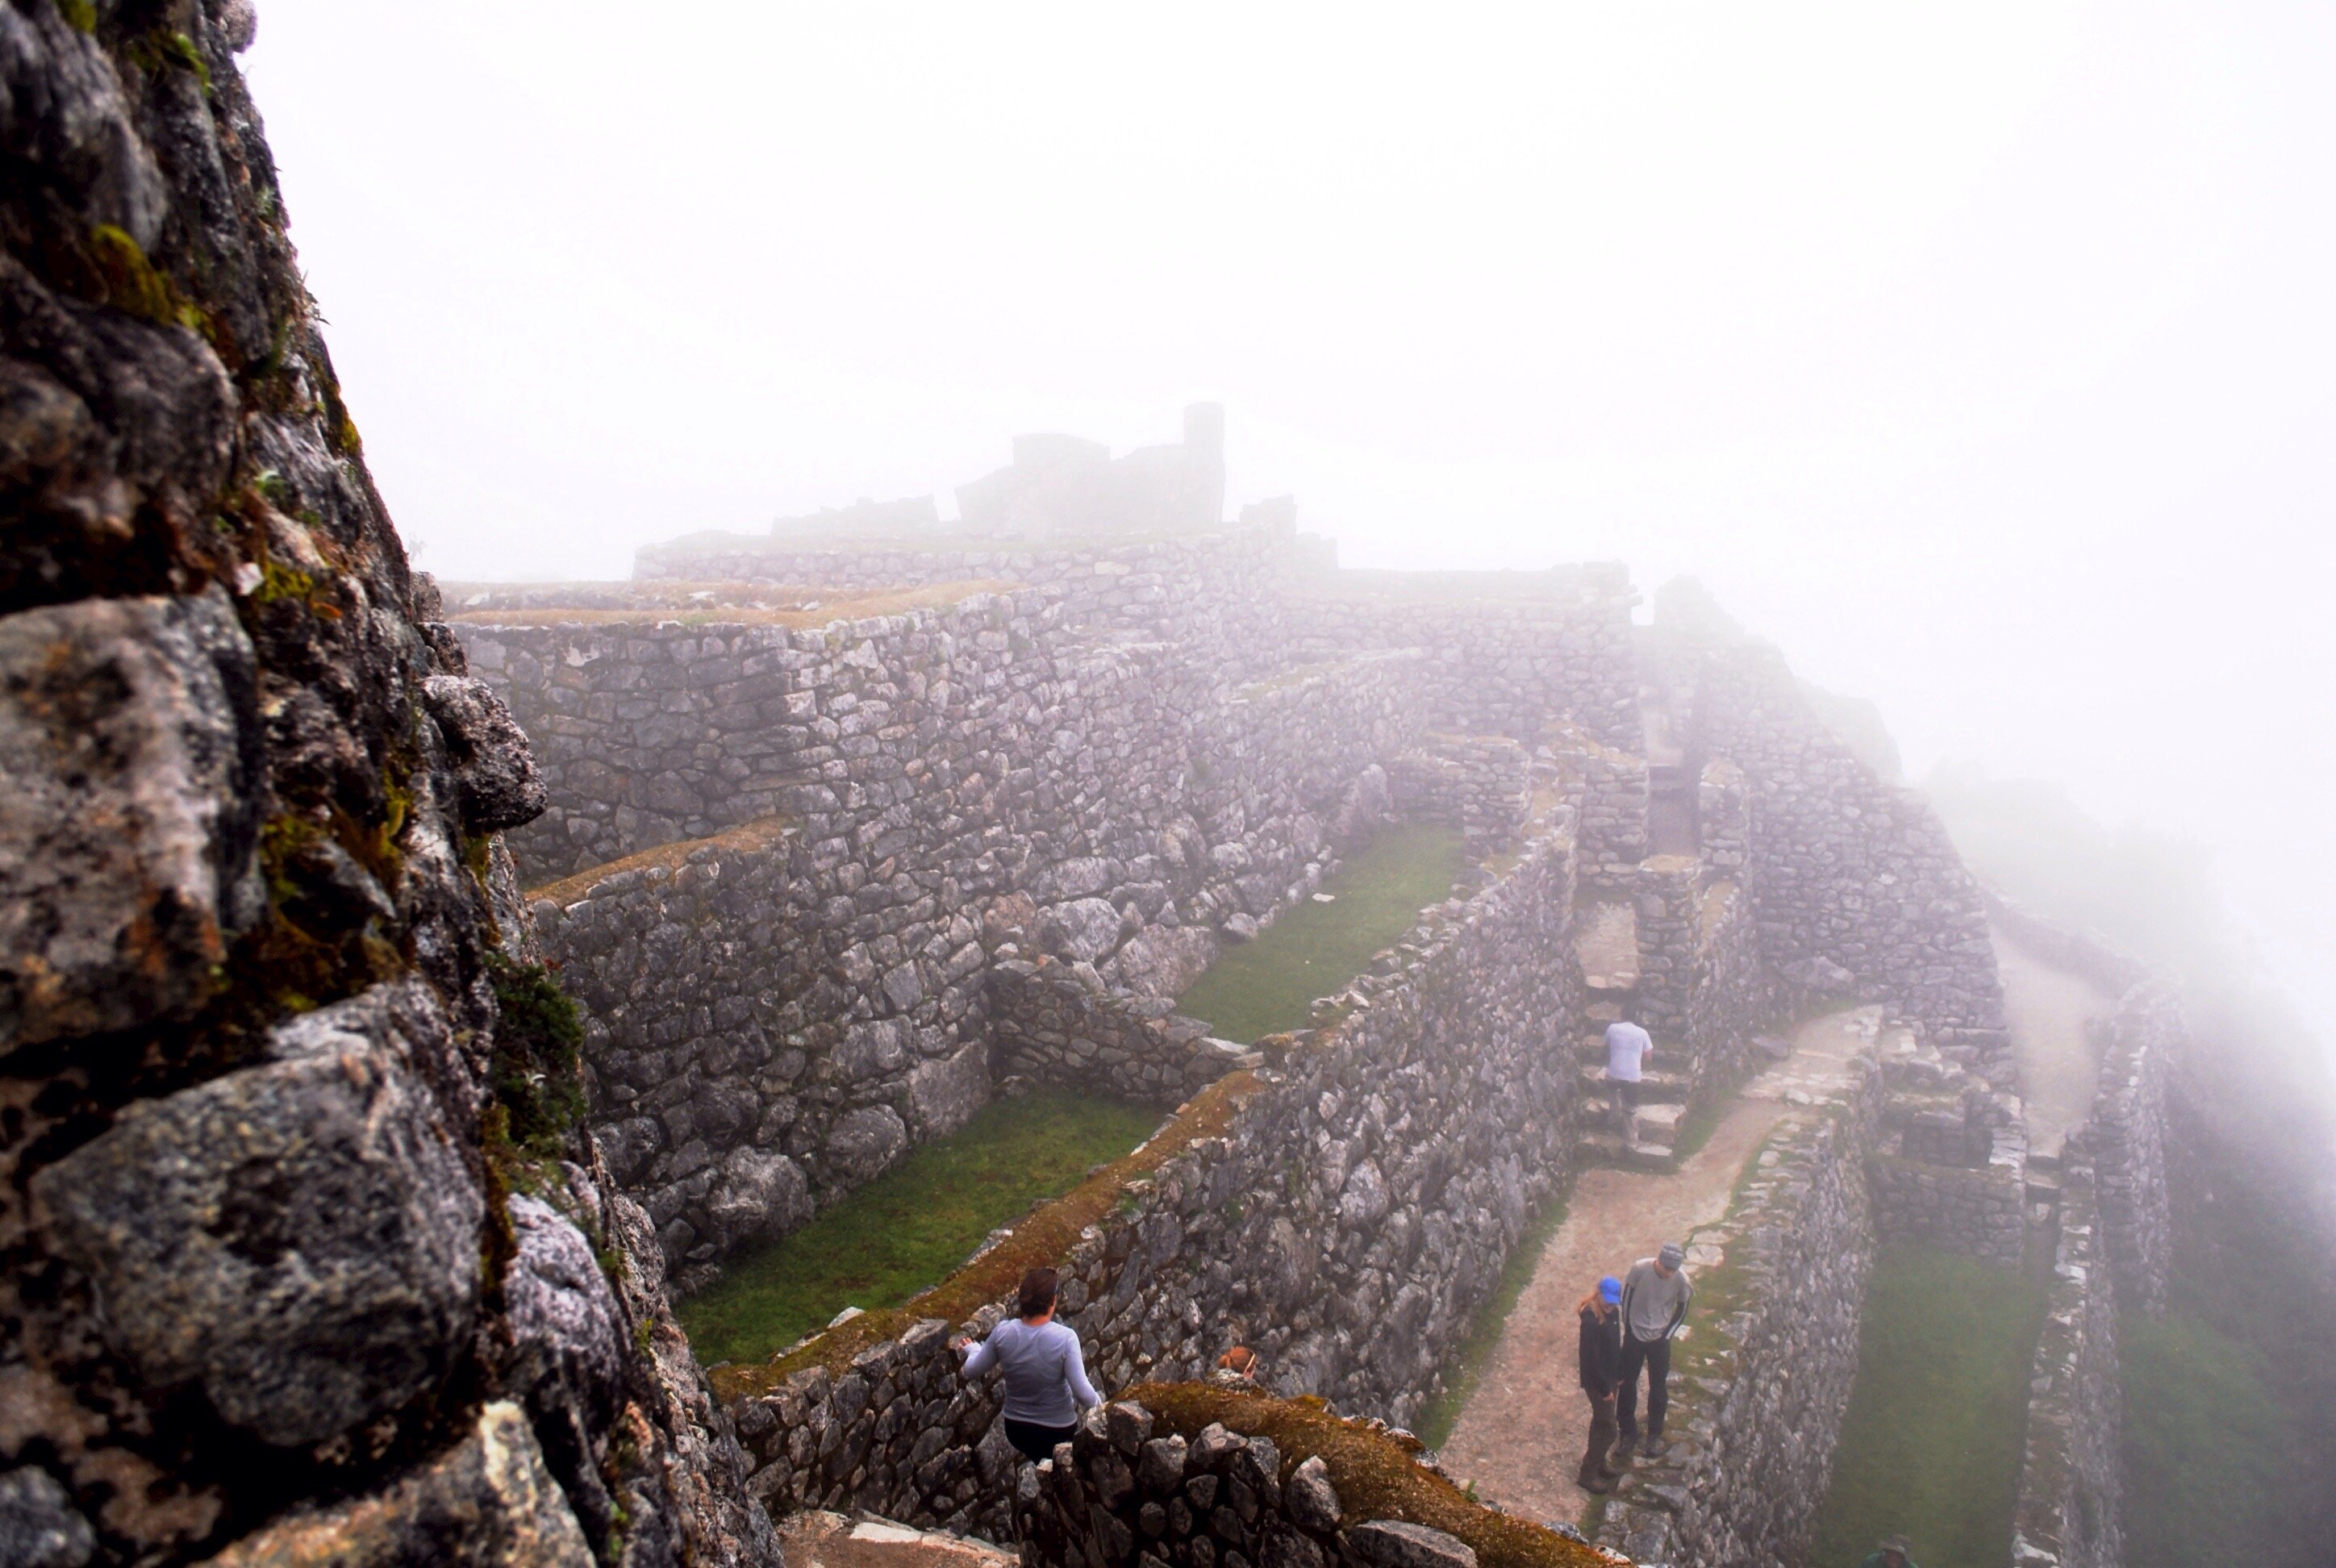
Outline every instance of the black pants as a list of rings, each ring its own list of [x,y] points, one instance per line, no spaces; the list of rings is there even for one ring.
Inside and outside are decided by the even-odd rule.
[[[1056,1445],[1073,1441],[1077,1430],[1076,1425],[1052,1427],[1025,1422],[1009,1417],[1005,1419],[1005,1432],[1011,1445],[1034,1465],[1052,1458]]]
[[[1622,1438],[1627,1442],[1638,1435],[1636,1410],[1639,1374],[1643,1365],[1647,1375],[1647,1430],[1650,1436],[1659,1437],[1662,1433],[1668,1404],[1668,1376],[1671,1345],[1669,1339],[1650,1342],[1640,1340],[1626,1331],[1623,1337],[1621,1376],[1618,1397],[1618,1424]]]

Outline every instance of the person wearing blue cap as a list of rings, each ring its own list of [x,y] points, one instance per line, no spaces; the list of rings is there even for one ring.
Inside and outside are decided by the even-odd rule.
[[[1576,1479],[1582,1489],[1597,1495],[1611,1491],[1620,1472],[1611,1463],[1611,1455],[1619,1435],[1616,1416],[1616,1391],[1621,1369],[1621,1282],[1609,1274],[1581,1301],[1580,1381],[1592,1407],[1588,1446]]]

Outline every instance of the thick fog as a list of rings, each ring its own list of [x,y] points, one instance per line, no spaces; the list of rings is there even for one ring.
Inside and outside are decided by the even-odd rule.
[[[622,576],[638,542],[851,502],[949,491],[1002,462],[1014,432],[1064,429],[1125,446],[1175,438],[1184,402],[1224,403],[1234,501],[1288,492],[1349,564],[1514,566],[1621,557],[1645,590],[1688,571],[1821,684],[1877,699],[1917,778],[1944,759],[2060,781],[2088,812],[2202,840],[2272,969],[2336,1038],[2330,537],[2336,512],[2336,10],[2308,4],[1387,7],[791,5],[487,6],[421,0],[265,0],[249,72],[283,170],[297,239],[372,465],[420,562],[450,579]]]

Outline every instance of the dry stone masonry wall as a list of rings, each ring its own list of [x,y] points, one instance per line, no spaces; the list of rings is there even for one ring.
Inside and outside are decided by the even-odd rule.
[[[1619,1560],[1589,1545],[1568,1525],[1563,1534],[1483,1507],[1416,1460],[1400,1436],[1248,1391],[1213,1388],[1198,1399],[1192,1389],[1155,1387],[1135,1392],[1165,1415],[1134,1398],[1095,1409],[1046,1467],[1019,1472],[1016,1501],[1017,1533],[1032,1560],[1124,1568],[1146,1562],[1188,1568],[1478,1568],[1488,1562],[1509,1568],[1595,1568]]]
[[[1775,648],[1753,640],[1685,595],[1658,604],[1659,638],[1650,644],[1663,685],[1692,695],[1686,729],[1695,755],[1725,759],[1742,773],[1748,797],[1747,874],[1769,965],[1805,991],[1884,1002],[1953,1060],[2003,1088],[2016,1082],[1981,895],[1925,801],[1874,774],[1821,720]]]
[[[1063,1308],[1102,1387],[1201,1376],[1234,1342],[1258,1349],[1275,1388],[1403,1421],[1440,1385],[1452,1352],[1534,1209],[1568,1179],[1572,1091],[1560,1025],[1581,1001],[1570,956],[1573,849],[1560,823],[1543,823],[1512,872],[1469,900],[1440,906],[1400,944],[1384,971],[1359,977],[1309,1032],[1268,1042],[1268,1067],[1213,1089],[1183,1115],[1211,1127],[1126,1188],[1119,1203],[1068,1249]],[[757,1463],[753,1487],[779,1506],[861,1506],[909,1521],[1004,1530],[1012,1456],[996,1426],[995,1384],[962,1385],[946,1341],[957,1324],[931,1318],[853,1353],[850,1325],[765,1368],[722,1374]],[[968,1302],[965,1327],[986,1333],[1004,1306]],[[1043,1209],[1024,1227],[1043,1233],[1050,1220]]]
[[[1060,596],[1037,590],[812,628],[712,625],[464,627],[465,642],[498,676],[521,719],[560,731],[555,781],[644,777],[656,757],[598,773],[591,757],[632,735],[624,710],[599,700],[631,689],[631,651],[657,649],[645,667],[679,672],[658,702],[684,717],[675,755],[725,755],[741,771],[735,810],[776,810],[701,840],[657,840],[718,819],[714,808],[650,824],[602,796],[607,833],[578,833],[583,813],[570,804],[567,842],[650,846],[537,891],[535,914],[547,950],[589,1013],[596,1122],[620,1178],[649,1209],[671,1266],[695,1285],[737,1248],[785,1234],[920,1142],[960,1127],[1006,1067],[991,1045],[989,965],[997,959],[1056,959],[1095,990],[1173,994],[1216,952],[1319,886],[1340,850],[1388,817],[1385,760],[1414,744],[1417,654],[1387,651],[1225,687],[1161,644],[1091,644],[1066,633]],[[541,837],[520,848],[538,867],[566,863]],[[560,729],[562,707],[599,716],[580,729]],[[1201,1053],[1184,1066],[1222,1069],[1219,1053]]]
[[[2092,1169],[2078,1148],[2064,1172],[2061,1220],[2045,1320],[2032,1362],[2020,1475],[2013,1522],[2012,1561],[2016,1568],[2119,1568],[2123,1563],[2122,1485],[2119,1450],[2123,1407],[2117,1344],[2117,1287],[2101,1250]]]

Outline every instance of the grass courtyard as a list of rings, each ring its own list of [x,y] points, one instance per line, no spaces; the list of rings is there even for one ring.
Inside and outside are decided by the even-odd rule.
[[[735,1261],[712,1288],[678,1304],[677,1315],[703,1362],[760,1360],[824,1325],[849,1305],[867,1310],[897,1306],[949,1275],[994,1230],[1078,1184],[1092,1166],[1126,1154],[1155,1132],[1163,1118],[1154,1109],[1086,1096],[1044,1092],[989,1104],[958,1133],[914,1149],[899,1165],[828,1209],[793,1236]]]
[[[1365,847],[1345,857],[1341,869],[1322,889],[1332,901],[1306,901],[1285,911],[1252,942],[1227,950],[1177,1000],[1178,1011],[1203,1020],[1221,1037],[1243,1043],[1308,1025],[1311,1001],[1345,985],[1414,924],[1421,909],[1449,897],[1465,862],[1462,836],[1456,830],[1436,824],[1405,824],[1383,830]]]
[[[1854,1568],[1886,1534],[1905,1534],[1921,1568],[2000,1568],[2010,1559],[2011,1523],[2021,1457],[2029,1371],[2046,1303],[2042,1286],[2019,1270],[1921,1247],[1888,1247],[1875,1261],[1862,1322],[1857,1377],[1836,1453],[1831,1488],[1818,1514],[1810,1563],[1816,1568]]]

